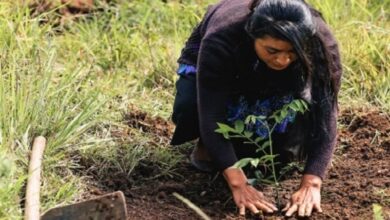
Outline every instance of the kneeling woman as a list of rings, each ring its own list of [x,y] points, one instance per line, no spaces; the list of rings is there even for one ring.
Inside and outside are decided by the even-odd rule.
[[[287,217],[296,212],[301,216],[309,216],[313,210],[321,211],[320,202],[321,198],[320,193],[321,184],[332,156],[336,138],[337,94],[340,86],[341,68],[337,44],[320,14],[301,0],[223,0],[209,8],[205,16],[189,37],[179,59],[177,90],[172,118],[177,126],[172,141],[173,146],[187,141],[200,138],[191,156],[191,162],[198,168],[205,171],[213,168],[222,172],[231,190],[235,202],[242,215],[247,208],[255,214],[260,210],[271,213],[278,209],[264,198],[262,193],[246,183],[247,179],[242,170],[232,167],[240,158],[254,155],[255,149],[238,142],[233,142],[216,133],[217,123],[228,123],[238,117],[245,118],[245,113],[255,114],[247,109],[260,109],[261,114],[267,116],[280,106],[288,103],[295,99],[304,99],[309,105],[309,110],[303,115],[292,116],[279,125],[273,138],[275,142],[275,151],[280,155],[276,158],[284,163],[297,158],[306,158],[305,170],[298,191],[293,194],[285,209]]]

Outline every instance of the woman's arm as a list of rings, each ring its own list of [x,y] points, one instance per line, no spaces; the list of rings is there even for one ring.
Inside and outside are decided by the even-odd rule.
[[[215,132],[217,128],[217,123],[226,123],[226,113],[230,92],[233,82],[232,52],[231,49],[224,40],[216,36],[209,39],[204,39],[202,42],[198,60],[197,87],[199,120],[200,132],[203,144],[208,151],[218,169],[223,170],[233,165],[237,160],[232,143],[221,135]]]
[[[270,213],[277,210],[275,206],[266,201],[262,193],[251,186],[247,184],[247,178],[241,169],[231,167],[237,160],[232,143],[221,135],[215,132],[217,128],[217,122],[226,123],[226,111],[231,90],[234,84],[234,68],[233,63],[232,48],[225,39],[225,35],[221,32],[221,36],[215,36],[211,39],[204,39],[201,46],[198,63],[197,84],[198,82],[198,106],[201,137],[204,145],[210,154],[218,169],[222,171],[232,193],[235,202],[241,214],[245,215],[245,209],[250,209],[253,213],[257,213],[261,210]]]
[[[320,44],[324,49],[324,55],[313,63],[319,65],[314,67],[312,86],[311,90],[313,101],[310,112],[311,118],[314,122],[312,126],[314,130],[305,168],[299,188],[293,195],[283,211],[286,211],[286,216],[290,216],[297,211],[299,216],[310,216],[313,209],[322,212],[321,205],[321,190],[322,180],[325,176],[326,169],[331,160],[336,143],[337,133],[337,122],[338,106],[337,97],[340,86],[340,82],[342,71],[338,46],[336,41],[328,27],[318,13],[317,15],[314,15],[318,26],[317,35]]]
[[[244,173],[241,169],[233,168],[228,168],[224,170],[223,174],[233,194],[233,198],[239,209],[239,215],[245,215],[245,211],[247,208],[254,213],[258,213],[259,209],[266,212],[271,213],[277,210],[276,206],[266,200],[262,192],[256,190],[255,188],[248,184],[247,179]]]
[[[336,142],[337,134],[338,95],[340,84],[342,70],[338,45],[328,26],[318,14],[315,17],[317,25],[317,36],[319,40],[319,44],[323,49],[324,54],[314,59],[313,63],[314,67],[313,70],[312,93],[313,101],[310,114],[312,115],[313,125],[313,136],[304,173],[307,174],[312,174],[324,178],[326,170],[331,160]]]

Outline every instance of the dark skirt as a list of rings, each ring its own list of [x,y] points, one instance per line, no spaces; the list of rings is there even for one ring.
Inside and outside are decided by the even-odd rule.
[[[189,141],[194,140],[200,137],[199,124],[197,105],[196,75],[181,75],[180,76],[176,83],[176,88],[177,92],[175,98],[173,109],[172,119],[176,126],[171,142],[171,145],[179,145]],[[286,163],[295,160],[302,160],[306,157],[307,153],[308,126],[309,127],[308,114],[298,114],[293,123],[288,124],[285,133],[276,133],[272,134],[274,154],[278,154],[278,162]],[[257,146],[249,144],[244,144],[242,139],[231,140],[238,158],[253,157],[261,156],[256,153]]]

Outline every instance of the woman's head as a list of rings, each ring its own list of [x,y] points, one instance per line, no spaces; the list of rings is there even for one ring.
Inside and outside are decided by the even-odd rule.
[[[269,36],[270,35],[266,35],[255,39],[255,45],[254,45],[257,56],[265,63],[266,63],[269,68],[276,70],[282,70],[286,68],[297,59],[296,53],[292,44],[287,41]]]
[[[315,25],[309,7],[301,0],[254,0],[252,6],[252,13],[247,23],[246,28],[247,32],[255,41],[255,49],[258,56],[271,68],[279,70],[286,68],[291,63],[298,59],[308,72],[310,68],[310,64],[306,50],[306,42],[315,34]]]

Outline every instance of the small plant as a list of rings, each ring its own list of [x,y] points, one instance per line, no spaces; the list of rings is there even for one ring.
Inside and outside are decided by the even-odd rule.
[[[376,220],[384,220],[382,208],[382,206],[378,204],[374,204],[372,205],[373,209],[373,219]]]
[[[235,163],[234,167],[241,168],[250,165],[255,168],[261,166],[266,168],[271,171],[272,174],[271,179],[266,177],[260,170],[255,171],[255,175],[256,179],[251,179],[249,183],[262,182],[272,184],[279,185],[275,167],[276,164],[275,159],[278,155],[274,154],[272,135],[278,125],[281,125],[289,116],[295,118],[296,113],[304,113],[308,108],[307,104],[304,100],[296,99],[284,105],[280,109],[275,111],[270,115],[268,117],[263,115],[248,115],[244,121],[240,120],[235,120],[232,126],[218,122],[218,128],[215,132],[222,134],[226,139],[235,138],[240,138],[246,140],[242,143],[254,144],[257,148],[256,152],[261,152],[263,156],[256,158],[244,158]],[[259,136],[259,132],[254,132],[250,129],[255,125],[260,123],[264,129],[265,127],[265,132],[261,132]]]

